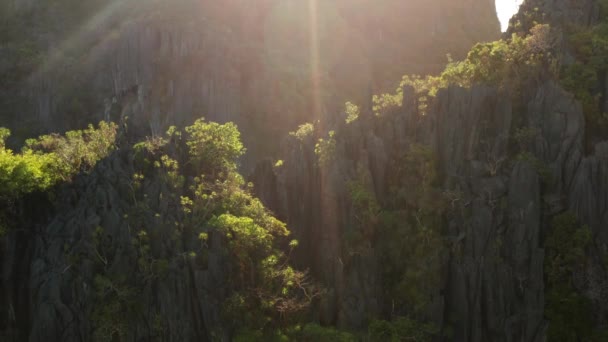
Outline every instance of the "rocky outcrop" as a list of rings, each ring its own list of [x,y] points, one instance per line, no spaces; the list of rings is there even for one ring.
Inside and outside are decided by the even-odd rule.
[[[11,107],[21,115],[8,125],[14,128],[26,118],[31,131],[38,121],[47,129],[61,131],[108,118],[117,121],[126,116],[145,134],[159,134],[170,124],[183,125],[202,115],[219,122],[236,121],[243,129],[245,142],[253,159],[277,151],[275,144],[263,143],[259,137],[284,134],[301,123],[318,119],[341,110],[344,101],[366,98],[370,86],[377,92],[391,90],[403,74],[437,72],[444,66],[447,52],[455,58],[463,57],[474,42],[493,39],[500,35],[493,2],[488,0],[383,1],[372,4],[367,1],[343,1],[319,2],[318,8],[308,8],[307,2],[266,0],[253,3],[241,0],[224,1],[220,6],[216,1],[177,0],[169,4],[163,1],[117,1],[110,4],[90,0],[97,5],[79,15],[84,19],[67,32],[56,28],[63,18],[72,19],[65,5],[25,6],[8,15],[18,18],[32,16],[45,27],[23,29],[26,39],[40,46],[42,62],[28,70],[23,85],[14,82],[6,85],[7,100],[24,99]],[[315,48],[310,43],[314,31],[317,40]],[[13,53],[14,42],[8,42],[8,53]],[[317,21],[317,27],[311,27],[312,17]],[[312,78],[313,67],[318,69]]]
[[[440,91],[429,113],[421,117],[417,112],[412,89],[404,89],[404,106],[381,117],[359,118],[356,122],[336,128],[336,158],[328,168],[319,167],[315,157],[313,139],[291,142],[286,152],[285,164],[278,173],[278,202],[268,204],[284,217],[304,244],[301,260],[307,260],[329,289],[331,304],[322,308],[329,323],[361,328],[361,312],[382,312],[383,295],[375,290],[381,279],[378,272],[369,271],[377,253],[372,242],[370,255],[346,267],[341,262],[341,237],[353,227],[353,210],[346,185],[355,178],[358,169],[372,180],[374,196],[381,200],[385,198],[387,170],[391,168],[390,160],[413,143],[430,144],[436,153],[443,189],[451,194],[451,203],[446,213],[445,235],[452,242],[440,292],[443,304],[435,307],[435,321],[453,332],[454,341],[543,341],[547,323],[544,317],[543,237],[547,232],[550,217],[567,209],[577,213],[582,223],[590,225],[601,247],[605,244],[606,170],[605,142],[598,145],[594,155],[583,155],[584,120],[580,104],[550,80],[527,97],[523,113],[514,112],[510,97],[493,87],[476,86],[471,89],[452,87]],[[512,155],[517,114],[536,133],[530,143],[528,157]],[[586,291],[599,301],[605,281],[605,276],[595,269],[594,284]]]
[[[211,330],[218,332],[214,338],[228,340],[215,328],[223,325],[220,315],[221,306],[230,288],[226,283],[226,261],[220,239],[210,241],[205,263],[188,255],[201,244],[194,235],[177,236],[175,223],[183,220],[179,209],[171,199],[171,189],[158,178],[145,179],[139,187],[130,178],[135,171],[132,156],[127,149],[116,153],[98,164],[92,173],[77,178],[73,184],[66,186],[57,195],[56,212],[47,224],[41,223],[24,231],[13,232],[2,238],[3,246],[0,250],[2,273],[0,284],[2,291],[2,315],[6,318],[0,331],[0,339],[7,341],[77,341],[110,340],[119,336],[130,340],[207,341],[211,339]],[[144,218],[137,224],[132,223],[135,216]],[[134,289],[135,284],[146,284]],[[140,231],[148,232],[144,237]]]
[[[510,20],[508,29],[505,35],[508,39],[513,33],[525,33],[538,23],[545,23],[550,25],[554,28],[565,29],[567,30],[573,27],[591,27],[599,22],[601,15],[601,6],[598,0],[582,0],[578,1],[560,0],[525,0],[521,5],[519,11]],[[564,62],[570,62],[567,58]],[[567,53],[567,49],[563,51]]]
[[[516,97],[495,88],[480,85],[465,89],[453,87],[440,91],[429,112],[421,117],[411,89],[405,89],[402,107],[378,118],[360,118],[355,125],[339,125],[336,129],[336,159],[329,168],[314,166],[314,142],[293,142],[285,153],[285,166],[278,174],[278,194],[304,193],[311,184],[322,188],[317,192],[326,194],[308,201],[298,201],[285,195],[286,202],[274,207],[288,221],[313,252],[302,257],[324,254],[325,271],[332,276],[320,275],[335,296],[326,316],[345,326],[360,328],[361,320],[344,318],[356,317],[360,307],[382,312],[383,295],[373,291],[375,282],[381,281],[378,273],[362,278],[357,275],[368,271],[364,262],[348,268],[335,267],[342,241],[325,238],[342,236],[352,228],[352,204],[345,187],[355,176],[356,169],[370,177],[374,196],[382,201],[386,193],[387,171],[391,167],[390,160],[415,142],[432,146],[437,157],[443,190],[448,193],[451,203],[446,213],[445,234],[451,245],[442,287],[438,291],[440,304],[434,306],[433,320],[458,341],[544,341],[549,322],[545,321],[544,274],[544,239],[551,231],[550,219],[565,211],[574,212],[581,223],[590,227],[596,242],[586,253],[590,259],[577,276],[577,289],[593,302],[596,316],[600,320],[606,312],[606,275],[603,256],[606,250],[607,201],[606,142],[596,143],[591,154],[585,153],[585,119],[581,104],[551,79],[539,84],[525,86],[523,95]],[[543,14],[543,20],[558,28],[565,24],[586,27],[596,24],[599,18],[598,1],[529,1],[525,2],[516,20],[527,26],[529,19]],[[372,241],[371,253],[365,257],[371,261],[378,253]]]
[[[608,142],[599,143],[589,155],[584,149],[585,121],[581,105],[555,82],[546,80],[515,99],[504,89],[480,84],[468,90],[454,86],[441,90],[424,116],[412,88],[403,88],[403,104],[377,116],[364,109],[357,120],[347,124],[340,120],[331,127],[336,134],[328,138],[323,122],[309,135],[297,135],[286,140],[282,163],[261,162],[252,175],[256,193],[290,228],[300,244],[293,258],[299,269],[309,268],[328,290],[314,310],[315,321],[355,330],[364,328],[371,316],[391,318],[390,300],[383,288],[377,240],[370,237],[360,252],[348,254],[345,238],[348,234],[361,229],[349,186],[362,178],[364,187],[381,206],[389,201],[396,162],[414,144],[429,146],[437,160],[441,201],[447,199],[441,234],[447,245],[442,267],[437,272],[440,280],[424,318],[436,323],[449,341],[544,341],[548,325],[545,316],[544,239],[549,232],[551,217],[570,210],[591,230],[595,239],[578,287],[603,316],[608,312],[608,280],[602,255],[608,250]],[[267,86],[285,78],[271,73],[278,65],[264,66],[254,47],[240,44],[262,33],[248,26],[224,26],[212,21],[230,15],[211,5],[201,8],[218,17],[191,14],[172,21],[157,6],[124,22],[117,18],[114,34],[103,36],[81,67],[106,98],[102,117],[113,119],[128,116],[158,133],[165,125],[187,121],[194,109],[216,113],[212,119],[245,123],[274,117],[288,106],[274,101],[272,93],[283,85]],[[118,287],[122,280],[112,275],[134,276],[138,259],[133,249],[138,237],[127,217],[133,214],[133,160],[120,152],[99,164],[93,173],[62,189],[56,212],[3,239],[0,247],[2,304],[0,339],[90,341],[97,302],[96,293],[104,280]],[[179,211],[162,195],[171,192],[154,179],[145,180],[138,194],[147,196],[147,209],[159,215],[142,223],[156,235],[150,248],[156,257],[166,260],[165,277],[154,273],[141,289],[114,288],[119,293],[137,293],[141,317],[130,323],[127,339],[153,339],[174,341],[211,339],[210,328],[223,325],[219,304],[226,298],[225,257],[217,240],[210,245],[205,268],[190,258],[165,258],[189,251],[196,237],[173,240],[171,233]],[[556,19],[587,25],[595,21],[596,1],[527,1],[524,6],[539,6]],[[47,117],[53,117],[50,99],[34,91]],[[319,137],[325,139],[330,153],[320,158],[317,145]],[[244,116],[245,108],[271,108],[269,113]],[[236,1],[227,3],[255,13],[271,2],[255,8]],[[451,30],[434,21],[437,36]],[[517,131],[525,127],[528,138],[516,142]],[[259,94],[263,104],[246,102]],[[246,52],[251,52],[252,59],[237,59]],[[101,26],[98,33],[108,34],[108,27]],[[184,0],[186,13],[193,4]],[[290,55],[282,62],[294,63]],[[485,1],[480,11],[492,5]]]

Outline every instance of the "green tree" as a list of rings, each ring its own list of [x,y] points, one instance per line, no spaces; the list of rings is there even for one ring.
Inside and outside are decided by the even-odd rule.
[[[230,170],[236,169],[237,163],[237,159],[243,155],[246,151],[240,139],[240,133],[234,123],[228,123],[223,125],[213,122],[208,123],[203,119],[198,119],[192,126],[186,127],[187,137],[187,144],[190,150],[190,154],[194,165],[203,169],[207,169],[211,168],[214,172]]]

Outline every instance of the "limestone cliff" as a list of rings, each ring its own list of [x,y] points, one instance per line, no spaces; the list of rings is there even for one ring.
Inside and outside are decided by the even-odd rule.
[[[450,252],[441,275],[443,284],[437,288],[430,317],[454,332],[453,341],[543,341],[547,324],[544,315],[543,241],[551,216],[567,210],[575,212],[582,222],[590,226],[596,239],[595,248],[605,248],[607,176],[605,143],[599,144],[594,154],[585,157],[583,150],[584,120],[580,104],[556,84],[549,82],[540,86],[528,99],[523,113],[528,125],[540,133],[532,142],[531,151],[549,170],[548,183],[543,183],[536,162],[515,159],[509,151],[514,123],[513,104],[503,92],[491,87],[477,86],[469,90],[453,87],[440,92],[433,107],[425,117],[416,113],[413,94],[406,88],[403,107],[387,116],[340,127],[336,130],[336,158],[329,167],[319,168],[312,139],[301,143],[295,139],[287,150],[284,164],[276,176],[263,170],[272,171],[262,165],[253,179],[260,187],[259,195],[287,221],[304,245],[300,261],[312,267],[330,288],[330,296],[320,315],[326,323],[350,327],[362,326],[368,314],[391,311],[383,303],[377,256],[381,251],[372,242],[371,253],[345,265],[344,233],[356,228],[353,202],[348,186],[362,169],[372,180],[371,190],[381,203],[387,201],[388,183],[395,162],[412,143],[430,144],[437,156],[442,188],[452,194],[443,232],[450,241]],[[603,290],[608,283],[600,265],[590,264],[586,271],[594,273],[583,289],[605,311]]]
[[[353,229],[368,234],[356,219],[362,215],[350,187],[363,173],[369,180],[368,189],[382,207],[387,207],[394,187],[399,185],[404,193],[413,192],[420,185],[391,183],[392,176],[413,145],[429,146],[436,157],[441,189],[448,200],[441,232],[447,242],[447,252],[437,273],[442,283],[430,291],[426,313],[421,316],[438,324],[449,341],[545,341],[548,333],[551,299],[546,299],[552,280],[548,272],[554,259],[545,259],[546,243],[557,231],[555,217],[564,212],[574,213],[581,224],[589,227],[594,240],[585,249],[586,260],[576,268],[572,286],[591,304],[582,311],[591,322],[590,327],[605,327],[607,273],[603,259],[608,243],[606,239],[607,180],[606,131],[598,135],[589,153],[587,125],[591,124],[580,102],[551,76],[524,85],[523,91],[479,84],[467,89],[453,86],[440,90],[429,109],[422,112],[414,89],[403,88],[403,105],[378,117],[363,109],[357,121],[332,125],[335,146],[331,163],[320,162],[318,138],[329,139],[321,128],[304,139],[292,138],[284,152],[284,165],[277,169],[262,163],[252,178],[259,185],[257,194],[289,224],[306,247],[300,256],[300,262],[311,267],[329,288],[328,302],[320,306],[320,319],[326,323],[347,327],[362,327],[370,313],[391,317],[400,310],[388,294],[379,289],[387,285],[378,260],[383,253],[382,231],[372,234],[365,252],[352,257],[346,237]],[[539,1],[529,0],[521,7],[524,11],[536,7],[542,8],[545,20],[566,35],[571,25],[590,27],[599,21],[599,2]],[[568,56],[569,45],[564,43],[562,52]],[[410,306],[401,312],[416,314]],[[527,16],[522,10],[518,18]]]
[[[301,244],[292,257],[299,270],[308,268],[325,289],[306,319],[360,332],[376,317],[389,321],[401,315],[432,323],[440,330],[434,339],[456,341],[546,341],[556,324],[554,303],[555,273],[568,273],[567,299],[583,297],[583,310],[566,312],[568,320],[586,319],[582,331],[606,328],[608,276],[605,262],[608,251],[608,135],[596,133],[589,149],[589,120],[585,106],[554,77],[543,74],[515,89],[507,85],[475,84],[468,89],[451,85],[439,91],[426,108],[413,88],[404,86],[402,103],[376,115],[372,105],[361,107],[357,118],[303,114],[299,110],[314,109],[313,94],[305,94],[291,116],[284,111],[294,103],[293,97],[278,95],[298,89],[314,90],[308,82],[308,50],[300,51],[274,27],[283,17],[295,20],[282,28],[306,41],[309,27],[302,6],[290,1],[276,8],[273,2],[226,1],[223,8],[213,3],[182,1],[167,8],[154,2],[107,9],[114,14],[84,35],[99,38],[76,68],[99,94],[96,118],[132,117],[134,135],[160,131],[166,124],[188,122],[197,111],[208,112],[212,120],[234,120],[255,131],[247,122],[277,120],[276,133],[305,119],[322,119],[286,138],[280,163],[261,162],[251,176],[257,194],[290,228]],[[25,198],[19,228],[1,240],[0,337],[10,341],[37,340],[90,341],[100,321],[94,321],[100,303],[95,292],[107,285],[98,273],[126,275],[110,280],[118,295],[137,293],[137,316],[124,328],[126,340],[229,340],[228,323],[220,309],[232,284],[225,279],[229,261],[218,239],[206,247],[205,258],[187,258],[197,239],[196,235],[173,239],[174,223],[184,222],[176,196],[157,176],[138,181],[132,153],[119,151],[98,165],[94,171],[59,189],[55,206],[40,214],[36,204],[49,204],[48,198]],[[416,41],[401,22],[423,27],[433,38],[412,44],[422,51],[456,33],[477,40],[492,37],[477,35],[476,24],[462,26],[461,18],[477,18],[494,10],[491,2],[463,2],[389,1],[378,7],[364,0],[337,2],[318,20],[333,25],[326,33],[340,33],[321,60],[339,58],[330,78],[318,80],[324,89],[339,89],[320,107],[335,114],[343,96],[357,100],[382,87],[386,72],[432,70],[393,65],[395,60],[416,61],[405,49],[375,56],[372,52],[393,42]],[[567,23],[589,28],[600,20],[598,1],[555,1],[527,0],[523,8],[527,11],[538,8],[556,29]],[[150,249],[156,258],[168,260],[161,269],[152,266],[144,287],[132,288],[141,253],[138,235],[130,229],[130,219],[140,214],[142,202],[146,205],[143,223],[150,235]],[[55,121],[55,81],[48,74],[28,80],[39,86],[30,93],[43,120]],[[554,242],[561,224],[555,220],[565,213],[574,213],[576,225],[587,227],[594,240],[579,244],[573,233],[560,243],[572,247],[574,256],[562,257]],[[529,30],[524,11],[518,17],[525,29],[513,28],[510,34]],[[454,15],[458,23],[423,18],[435,18]],[[566,39],[559,45],[564,56],[570,56]],[[361,78],[349,74],[354,70],[365,70]],[[277,135],[261,143],[276,145]],[[18,10],[33,9],[31,0]],[[574,53],[564,66],[577,62]],[[391,286],[405,294],[399,299]],[[352,82],[352,90],[340,86]],[[587,228],[567,227],[579,232]]]
[[[58,130],[81,126],[89,122],[129,116],[144,134],[156,134],[169,124],[184,124],[201,115],[220,122],[234,121],[245,128],[245,140],[252,154],[266,155],[276,150],[275,146],[257,137],[283,134],[303,122],[312,121],[338,111],[347,99],[356,100],[366,98],[370,92],[389,91],[404,73],[427,73],[441,70],[449,53],[455,58],[461,58],[476,41],[494,39],[500,35],[493,2],[488,0],[444,1],[319,1],[313,8],[303,1],[203,1],[181,0],[171,2],[118,0],[106,2],[91,0],[74,5],[68,0],[51,3],[29,1],[5,2],[2,7],[7,27],[20,25],[31,20],[39,24],[7,31],[5,50],[21,59],[5,66],[7,84],[2,87],[6,103],[12,105],[6,109],[7,124],[16,132]],[[24,70],[13,76],[16,65]]]

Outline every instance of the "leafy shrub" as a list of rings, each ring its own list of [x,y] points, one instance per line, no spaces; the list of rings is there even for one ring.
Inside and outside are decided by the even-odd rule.
[[[587,127],[592,136],[602,136],[608,125],[608,115],[600,102],[602,94],[602,88],[600,77],[604,77],[603,73],[608,67],[608,17],[604,15],[600,23],[594,27],[586,28],[578,27],[572,28],[567,37],[567,41],[576,62],[562,66],[560,81],[563,87],[575,95],[576,99],[581,102],[588,123]]]
[[[193,164],[204,169],[211,168],[215,171],[232,170],[236,169],[237,163],[237,159],[243,155],[246,151],[240,139],[240,133],[234,123],[227,123],[223,125],[213,122],[207,123],[203,119],[199,119],[192,125],[185,129],[188,134],[187,139],[187,145],[189,148]]]
[[[350,197],[356,219],[349,231],[344,234],[344,246],[346,254],[342,258],[347,265],[354,254],[364,255],[372,248],[379,261],[384,292],[387,301],[392,304],[396,315],[422,315],[433,298],[440,285],[440,270],[443,255],[446,249],[441,233],[442,217],[444,206],[441,193],[436,186],[437,173],[434,155],[429,148],[414,144],[399,158],[393,159],[387,179],[390,192],[385,203],[378,203],[369,177],[360,170],[356,178],[349,183]],[[377,326],[371,328],[380,340],[383,335],[380,331],[395,328],[388,322],[377,322]],[[387,336],[393,336],[393,332],[389,332]]]
[[[194,169],[197,175],[186,193],[179,194],[179,202],[186,216],[184,229],[190,231],[201,240],[201,250],[194,251],[197,255],[205,252],[206,241],[214,237],[224,239],[230,257],[231,271],[228,275],[229,283],[233,285],[233,294],[223,307],[223,317],[232,331],[240,331],[242,336],[270,336],[306,307],[320,292],[309,279],[307,273],[296,271],[288,265],[288,257],[277,247],[290,234],[285,224],[274,217],[259,200],[251,195],[251,187],[236,170],[237,160],[245,151],[236,126],[230,123],[222,125],[198,120],[193,125],[185,128],[187,135],[185,141],[189,151],[188,162],[199,167]],[[297,246],[297,241],[288,244],[292,250]]]
[[[325,138],[320,138],[315,146],[315,153],[318,157],[318,161],[320,166],[325,167],[329,165],[329,163],[333,161],[335,156],[336,142],[335,135],[335,131],[330,131],[328,134],[328,138],[324,139]]]
[[[566,212],[555,217],[552,221],[552,226],[545,243],[546,256],[545,261],[546,291],[546,302],[545,313],[550,323],[547,334],[550,341],[566,341],[591,340],[594,330],[593,310],[590,300],[581,294],[574,285],[574,276],[584,270],[587,261],[586,250],[591,242],[591,232],[589,228],[578,224],[577,219],[572,213]]]
[[[301,336],[300,341],[307,342],[352,342],[356,341],[355,336],[347,332],[341,331],[331,327],[325,327],[312,323],[311,323],[306,325],[303,329]]]
[[[355,121],[359,118],[360,112],[360,110],[358,106],[350,102],[346,102],[345,104],[346,122],[347,124]]]
[[[65,181],[73,175],[81,171],[88,171],[94,167],[98,161],[107,156],[109,151],[114,147],[117,131],[117,125],[113,123],[100,122],[97,129],[90,124],[86,130],[69,131],[63,136],[56,134],[42,136],[37,139],[30,139],[26,141],[25,152],[33,152],[37,154],[53,153],[58,159],[57,171]]]
[[[427,341],[433,341],[435,337],[439,336],[439,330],[432,324],[423,324],[406,317],[398,317],[391,322],[382,320],[373,320],[368,327],[368,333],[370,341],[374,342],[395,341],[393,342],[406,341],[418,341],[422,342]]]
[[[538,80],[547,71],[551,74],[557,74],[557,62],[555,50],[556,45],[555,36],[548,25],[538,25],[533,27],[525,37],[514,33],[509,39],[503,39],[492,42],[476,44],[469,52],[465,60],[456,62],[449,59],[449,63],[440,75],[421,77],[416,75],[412,76],[404,76],[399,86],[394,94],[383,94],[374,96],[374,112],[379,115],[391,108],[402,105],[403,97],[403,86],[410,86],[414,89],[418,102],[418,109],[421,114],[426,114],[430,100],[435,97],[439,89],[446,88],[451,84],[463,87],[470,87],[475,84],[488,84],[500,86],[509,86],[518,91],[525,82]]]
[[[142,161],[133,163],[134,168],[132,181],[125,185],[131,205],[123,217],[129,224],[132,243],[126,247],[137,262],[133,266],[133,272],[118,280],[108,271],[112,269],[112,246],[95,243],[95,248],[89,257],[98,261],[97,280],[99,290],[92,315],[95,335],[103,339],[129,338],[142,323],[140,317],[146,314],[137,310],[145,294],[126,290],[153,286],[155,280],[164,277],[177,267],[193,267],[204,269],[208,267],[211,242],[220,241],[222,264],[225,268],[225,300],[219,309],[223,325],[208,327],[213,336],[230,336],[235,340],[285,341],[289,327],[293,325],[315,297],[322,293],[305,272],[297,271],[289,265],[289,254],[297,245],[297,241],[288,241],[289,231],[284,223],[275,218],[251,192],[251,187],[236,170],[237,160],[244,151],[236,126],[230,123],[225,125],[197,120],[193,125],[185,128],[184,140],[180,131],[172,127],[165,137],[150,138],[134,145],[132,150],[123,150],[130,158]],[[150,198],[150,186],[160,190],[158,200]],[[162,329],[162,320],[155,325]],[[279,246],[289,246],[286,251]]]
[[[289,134],[294,137],[301,141],[304,141],[307,137],[311,137],[313,135],[315,127],[312,123],[306,123],[299,126],[298,130],[294,132],[290,132]]]
[[[0,199],[7,200],[14,200],[28,193],[36,191],[44,191],[61,181],[67,181],[80,171],[88,171],[100,160],[106,156],[112,150],[118,127],[114,124],[102,122],[97,129],[90,125],[85,131],[68,131],[65,136],[55,135],[46,135],[39,138],[28,140],[22,152],[17,154],[5,147],[4,141],[11,133],[5,129],[0,130],[0,187],[1,191]]]

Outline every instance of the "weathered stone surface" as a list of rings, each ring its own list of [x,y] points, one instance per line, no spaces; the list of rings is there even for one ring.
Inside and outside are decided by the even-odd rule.
[[[29,125],[40,129],[61,131],[104,119],[117,121],[129,116],[131,126],[146,134],[162,134],[167,126],[188,123],[201,116],[220,122],[235,121],[243,130],[243,136],[250,152],[245,161],[249,172],[255,161],[278,152],[277,144],[265,141],[268,136],[282,136],[302,123],[328,117],[342,110],[345,101],[362,101],[367,95],[368,88],[378,92],[390,91],[405,72],[421,74],[439,71],[443,66],[447,52],[456,58],[464,57],[475,42],[493,40],[501,34],[492,0],[444,0],[382,1],[373,6],[366,1],[342,0],[319,2],[317,12],[312,14],[307,2],[268,0],[227,0],[220,3],[213,0],[176,0],[171,3],[155,0],[142,1],[126,0],[101,3],[95,13],[84,12],[83,23],[74,28],[77,32],[64,32],[58,23],[70,16],[62,6],[50,4],[40,7],[29,1],[14,1],[19,9],[17,15],[34,15],[50,27],[24,29],[26,37],[40,44],[44,60],[24,82],[23,87],[7,83],[6,90],[17,88],[9,95],[23,100],[20,116],[7,124],[14,129],[26,119]],[[316,29],[321,51],[317,55],[318,76],[311,77],[311,47],[308,38]],[[309,16],[315,16],[319,27],[311,27]]]
[[[381,117],[365,116],[350,124],[336,123],[335,157],[326,165],[320,165],[314,150],[317,139],[323,135],[320,126],[311,136],[291,139],[285,144],[284,165],[276,168],[266,160],[252,173],[256,193],[287,223],[301,244],[293,259],[299,268],[308,268],[327,288],[327,295],[322,299],[315,317],[323,323],[357,329],[365,326],[368,315],[384,311],[377,256],[371,242],[368,250],[345,262],[342,257],[344,235],[354,228],[355,214],[348,192],[349,182],[360,176],[370,180],[369,189],[380,203],[387,199],[387,176],[391,168],[391,159],[403,153],[413,142],[431,145],[437,156],[443,189],[456,195],[446,214],[445,236],[450,242],[450,253],[430,316],[457,341],[544,341],[548,322],[544,320],[543,241],[551,216],[569,210],[575,212],[582,223],[591,227],[595,239],[586,271],[590,280],[583,287],[584,293],[606,313],[608,300],[608,281],[597,252],[608,248],[608,141],[597,144],[594,153],[586,155],[583,146],[585,123],[580,104],[551,80],[524,94],[521,112],[515,113],[511,97],[502,90],[488,86],[475,86],[471,89],[452,87],[441,91],[426,116],[419,115],[413,89],[405,88],[403,106]],[[104,249],[104,258],[112,259],[112,270],[128,275],[136,261],[126,250],[133,233],[122,218],[130,191],[127,179],[132,172],[128,162],[115,157],[101,163],[93,175],[81,178],[60,195],[61,205],[49,224],[36,226],[31,236],[15,233],[0,242],[2,305],[6,319],[0,334],[6,340],[90,341],[91,323],[85,318],[90,310],[96,261],[83,262],[76,273],[65,250],[76,256],[96,250],[91,237],[97,226],[108,227],[103,236],[115,243]],[[139,112],[155,130],[163,125],[165,112],[180,115],[200,99],[220,116],[214,118],[228,121],[237,110],[236,85],[242,76],[231,72],[222,55],[212,50],[214,39],[206,40],[194,29],[186,27],[145,26],[150,18],[140,18],[119,28],[119,38],[99,45],[101,56],[113,56],[107,64],[113,71],[96,82],[115,85],[110,94],[136,88],[121,97],[120,116]],[[169,267],[170,276],[140,290],[148,312],[161,312],[167,333],[160,339],[170,341],[205,340],[210,326],[222,325],[218,305],[226,295],[220,241],[212,242],[207,269],[198,269],[193,264],[173,262]],[[528,0],[525,6],[539,6],[555,19],[588,25],[595,21],[596,1]],[[157,68],[142,52],[157,48],[162,59],[175,59],[175,68],[192,56],[211,59],[215,67],[175,80],[155,81]],[[511,155],[516,116],[537,134],[529,147],[531,161]],[[171,215],[171,208],[159,196],[166,191],[151,180],[143,184],[154,208],[164,215]],[[162,83],[172,98],[165,109],[153,95],[152,86]],[[129,339],[151,337],[150,326],[137,326]],[[159,255],[185,247],[158,243],[152,247]],[[170,230],[153,221],[147,223],[164,237]],[[42,110],[49,102],[41,95]],[[213,74],[221,69],[230,75]]]
[[[576,211],[583,223],[591,225],[598,236],[605,236],[607,192],[606,143],[599,144],[594,155],[585,158],[583,148],[584,120],[580,104],[553,82],[549,82],[537,87],[524,108],[525,125],[536,132],[530,147],[533,160],[517,160],[510,152],[514,122],[510,97],[493,87],[477,86],[469,90],[455,87],[440,91],[430,112],[422,118],[415,112],[410,88],[404,90],[404,106],[374,120],[361,120],[336,128],[337,157],[327,170],[314,165],[313,142],[294,143],[286,152],[285,169],[280,172],[279,192],[310,193],[310,183],[321,187],[318,198],[306,203],[293,196],[281,213],[298,233],[298,237],[314,247],[302,257],[320,257],[313,264],[321,277],[336,295],[334,305],[325,307],[325,317],[335,317],[344,326],[361,327],[360,313],[365,310],[374,311],[383,295],[373,291],[373,276],[368,269],[374,254],[373,247],[367,261],[362,260],[345,268],[335,266],[336,251],[341,247],[338,237],[349,230],[349,201],[343,185],[355,176],[354,169],[367,174],[374,185],[373,192],[379,200],[384,197],[387,160],[413,143],[430,143],[436,152],[445,189],[459,195],[448,212],[446,231],[453,245],[442,288],[446,304],[437,307],[436,321],[453,331],[455,341],[544,341],[547,323],[544,319],[543,249],[541,240],[551,216],[566,210]],[[605,282],[595,281],[595,298]],[[322,232],[314,226],[322,223]]]
[[[553,26],[560,27],[565,24],[570,25],[590,26],[596,23],[600,16],[600,6],[598,0],[579,0],[575,1],[565,0],[525,0],[521,6],[519,11],[510,22],[515,23],[518,21],[529,25],[527,17],[535,14],[544,15],[544,19]],[[507,34],[510,34],[515,28],[511,26]]]
[[[134,213],[132,176],[133,168],[117,151],[114,156],[101,162],[92,174],[80,177],[59,194],[58,212],[47,226],[40,226],[33,239],[24,242],[27,249],[21,255],[2,248],[2,289],[20,289],[19,291],[3,293],[8,304],[2,311],[19,306],[23,308],[15,312],[0,334],[1,339],[9,341],[92,341],[93,326],[100,326],[98,321],[93,322],[92,312],[100,303],[95,303],[96,279],[99,275],[124,277],[128,284],[137,273],[138,257],[133,249],[133,244],[141,227],[131,226],[125,216]],[[150,235],[150,251],[156,258],[168,261],[166,276],[152,277],[143,288],[131,289],[138,296],[141,316],[131,321],[126,337],[131,340],[205,341],[210,339],[211,327],[221,327],[220,308],[230,288],[225,282],[226,268],[224,252],[219,239],[211,239],[206,266],[202,268],[194,259],[180,256],[196,248],[197,238],[173,240],[174,226],[166,223],[178,220],[175,208],[170,208],[161,193],[167,194],[170,190],[159,186],[158,180],[150,179],[144,182],[141,191],[149,197],[149,210],[158,213],[158,218],[144,223]],[[10,246],[15,243],[16,236],[12,233],[3,239]],[[104,228],[97,243],[94,237],[99,226]],[[15,273],[11,268],[26,266],[23,274]]]

